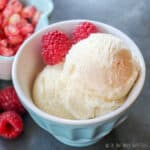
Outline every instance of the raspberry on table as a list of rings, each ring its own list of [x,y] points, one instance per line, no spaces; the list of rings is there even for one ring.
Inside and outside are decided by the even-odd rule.
[[[17,112],[19,114],[23,114],[25,113],[25,109],[24,108],[20,102],[15,90],[13,87],[14,86],[9,86],[7,87],[3,88],[5,89],[0,90],[0,105],[3,111],[4,109],[4,111],[11,110]]]
[[[97,28],[93,23],[89,22],[84,22],[78,25],[77,26],[73,32],[72,35],[72,41],[74,44],[78,42],[83,39],[87,38],[91,33],[95,33],[99,32]]]
[[[23,130],[23,123],[22,119],[16,112],[12,111],[5,111],[7,112],[2,112],[4,113],[0,114],[0,136],[4,138],[10,139],[14,139],[18,137],[21,133]]]
[[[70,40],[65,33],[64,33],[60,31],[56,30],[57,31],[51,31],[47,33],[44,34],[42,38],[42,48],[41,52],[44,63],[48,64],[49,65],[54,65],[61,62],[64,58],[65,56],[68,52],[72,44]]]

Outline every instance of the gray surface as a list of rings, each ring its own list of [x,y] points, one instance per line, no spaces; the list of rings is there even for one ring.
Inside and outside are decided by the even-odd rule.
[[[149,101],[150,93],[150,36],[150,0],[87,0],[54,0],[55,9],[51,18],[51,23],[62,20],[78,18],[84,18],[96,20],[104,22],[114,26],[120,29],[129,35],[137,44],[140,48],[143,54],[146,61],[147,69],[147,77],[144,89],[130,113],[129,118],[123,124],[112,131],[109,135],[104,138],[98,143],[90,147],[82,148],[80,150],[90,150],[119,149],[133,149],[137,150],[146,149],[150,149],[150,99]],[[24,132],[18,140],[10,141],[0,139],[0,150],[75,150],[79,148],[72,148],[68,146],[61,144],[50,135],[36,125],[28,115],[24,116],[25,127]],[[4,86],[9,83],[7,82],[0,81],[0,86]],[[120,145],[123,148],[116,148]],[[110,148],[114,146],[115,148]]]

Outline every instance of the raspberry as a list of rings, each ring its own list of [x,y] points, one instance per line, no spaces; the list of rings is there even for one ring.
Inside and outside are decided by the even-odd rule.
[[[23,35],[27,35],[28,33],[32,33],[34,31],[34,27],[31,25],[33,24],[27,23],[20,29],[21,34]]]
[[[21,104],[17,95],[14,88],[11,86],[7,86],[9,87],[6,87],[0,91],[0,104],[2,108],[4,111],[9,110],[15,111],[16,112],[20,114],[21,114],[25,113],[25,109],[24,108]]]
[[[7,112],[3,112],[0,116],[0,136],[1,136],[8,139],[14,139],[18,137],[21,133],[23,130],[23,123],[22,119],[16,112],[12,111],[5,111]]]
[[[0,46],[0,55],[5,56],[13,56],[15,53],[13,49],[2,46]]]
[[[19,30],[16,26],[12,25],[9,25],[5,27],[4,30],[6,35],[9,36],[14,36],[19,35],[20,31]]]
[[[4,31],[0,29],[0,40],[6,38]]]
[[[4,9],[6,5],[8,0],[0,0],[0,11]]]
[[[31,21],[33,26],[37,26],[36,25],[38,22],[41,15],[41,12],[40,11],[36,11]]]
[[[3,17],[1,13],[0,15],[0,28],[2,27],[3,21]],[[2,30],[2,29],[1,28],[1,30]]]
[[[13,36],[8,36],[8,40],[9,44],[13,45],[17,45],[22,43],[24,39],[23,38],[21,35],[17,35]]]
[[[18,25],[16,24],[20,23],[21,19],[21,17],[18,13],[14,13],[16,14],[11,15],[9,19],[9,24],[12,25]]]
[[[95,33],[99,31],[98,30],[96,26],[92,23],[88,22],[84,22],[80,24],[75,28],[75,29],[72,34],[73,34],[72,41],[74,43],[76,43],[83,39],[87,38],[91,33]]]
[[[8,21],[8,19],[13,13],[13,9],[11,8],[6,7],[3,12],[2,12],[5,19],[6,20]]]
[[[16,26],[17,26],[18,29],[22,29],[20,28],[24,27],[25,24],[28,24],[28,21],[25,19],[21,18],[20,22],[18,22]]]
[[[9,22],[8,18],[3,16],[2,27],[3,31],[5,27],[8,26],[8,22],[9,24],[8,20]]]
[[[4,39],[0,40],[0,47],[7,47],[8,44],[7,39]]]
[[[24,7],[21,14],[23,18],[29,19],[33,17],[36,11],[36,8],[33,6],[27,6],[25,7]]]
[[[12,48],[14,52],[15,55],[18,50],[20,46],[19,43],[18,45],[12,46]]]
[[[57,31],[52,31],[51,33],[51,31],[43,35],[42,40],[42,57],[44,62],[49,65],[54,65],[62,61],[65,56],[70,48],[71,46],[71,42],[67,36],[67,35],[62,32],[55,30]]]
[[[23,8],[23,4],[18,0],[9,0],[8,5],[7,3],[7,8],[10,9],[12,9],[12,12],[15,13],[20,13],[21,12]]]

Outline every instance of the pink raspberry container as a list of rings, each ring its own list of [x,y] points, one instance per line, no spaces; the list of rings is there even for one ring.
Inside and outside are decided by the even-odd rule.
[[[41,13],[41,16],[37,25],[36,24],[35,32],[44,27],[48,25],[49,24],[49,20],[48,20],[51,13],[53,9],[53,4],[51,0],[20,0],[23,4],[27,5],[31,5],[36,7]],[[14,59],[15,56],[5,57],[7,56],[0,56],[0,80],[11,80],[11,74],[12,66]]]

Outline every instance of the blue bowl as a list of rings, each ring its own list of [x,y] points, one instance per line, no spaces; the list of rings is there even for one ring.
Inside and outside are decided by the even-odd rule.
[[[94,21],[88,20],[71,20],[69,21],[65,21],[52,24],[41,30],[35,33],[28,39],[24,42],[16,56],[14,62],[12,72],[12,77],[15,89],[22,103],[29,113],[35,122],[42,128],[51,134],[57,139],[61,142],[68,145],[80,147],[90,145],[95,143],[112,131],[115,127],[126,119],[128,111],[133,105],[143,86],[145,79],[145,63],[142,55],[139,49],[133,41],[126,35],[117,29],[106,24]],[[85,120],[70,120],[56,117],[51,115],[44,112],[34,105],[32,98],[32,86],[35,78],[37,74],[41,71],[44,66],[41,59],[40,52],[40,41],[42,36],[45,32],[57,29],[63,31],[68,34],[71,32],[76,25],[84,21],[89,21],[94,23],[97,27],[102,29],[105,32],[110,33],[117,36],[126,42],[131,51],[136,57],[139,63],[141,70],[138,80],[132,89],[126,100],[122,106],[112,112],[102,116],[93,119]]]

